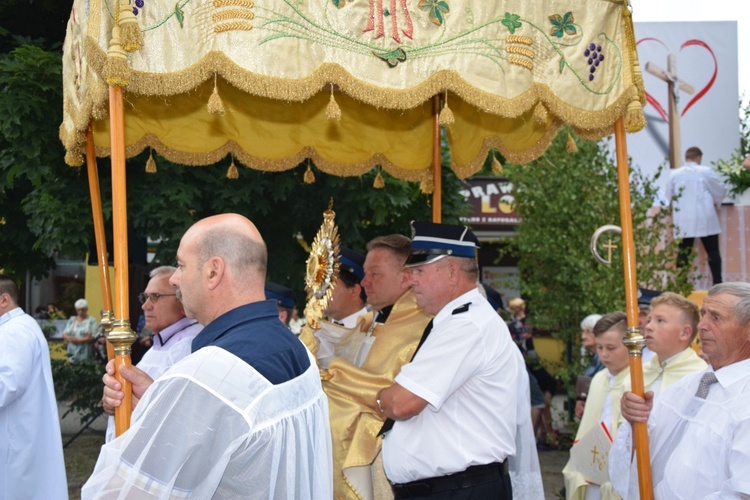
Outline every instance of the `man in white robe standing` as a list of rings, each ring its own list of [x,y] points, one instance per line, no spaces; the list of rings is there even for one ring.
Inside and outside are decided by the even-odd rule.
[[[727,191],[726,186],[717,172],[709,167],[701,166],[702,152],[698,147],[690,147],[685,154],[686,164],[671,171],[666,188],[666,197],[672,204],[673,211],[674,235],[675,239],[681,239],[679,246],[678,267],[686,267],[690,251],[696,237],[701,240],[708,257],[708,261],[714,284],[722,283],[722,264],[718,236],[721,230],[717,212]],[[676,195],[680,195],[678,199],[672,203],[671,198]]]
[[[68,492],[58,412],[53,383],[48,345],[37,322],[18,307],[19,291],[15,282],[8,275],[0,274],[0,374],[0,500],[12,500],[26,498],[68,499]]]
[[[648,427],[653,490],[655,499],[691,499],[750,498],[750,375],[750,284],[736,282],[716,285],[709,290],[701,308],[702,319],[698,325],[701,344],[710,364],[706,370],[686,376],[666,389],[655,400],[652,392],[646,392],[645,399],[626,391],[621,401],[622,415],[628,421],[621,426],[609,456],[610,474],[617,490],[627,499],[639,498],[638,488],[628,487],[630,474],[636,474],[633,455],[631,423],[647,421]]]
[[[253,223],[239,214],[222,214],[198,221],[183,236],[177,254],[177,269],[171,279],[187,315],[206,326],[193,341],[193,352],[155,381],[136,368],[120,368],[121,375],[133,384],[133,395],[139,398],[130,429],[103,448],[93,474],[83,488],[82,498],[116,497],[121,498],[332,498],[331,446],[327,402],[314,358],[278,317],[276,301],[264,299],[267,252],[265,244]],[[110,362],[105,380],[105,403],[118,407],[124,397]]]

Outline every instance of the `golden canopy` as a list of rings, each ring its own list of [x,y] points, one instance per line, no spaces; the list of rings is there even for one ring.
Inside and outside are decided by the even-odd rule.
[[[360,175],[378,164],[394,176],[415,181],[432,174],[432,96],[441,95],[451,151],[454,171],[463,178],[479,170],[490,148],[498,149],[508,160],[525,163],[541,155],[563,123],[569,123],[578,134],[595,139],[611,133],[616,119],[625,115],[630,132],[643,127],[641,78],[634,43],[632,23],[626,0],[503,0],[178,0],[133,0],[132,8],[144,37],[143,47],[128,55],[129,81],[124,90],[126,156],[134,156],[148,146],[170,160],[187,165],[208,165],[230,154],[250,168],[279,171],[292,168],[308,157],[323,171],[339,175]],[[92,124],[97,156],[109,155],[108,93],[103,74],[117,6],[117,0],[74,0],[64,48],[64,121],[60,129],[69,164],[81,165],[87,127]],[[225,113],[210,113],[207,106],[212,94],[218,94]],[[332,97],[342,113],[339,121],[326,117]]]

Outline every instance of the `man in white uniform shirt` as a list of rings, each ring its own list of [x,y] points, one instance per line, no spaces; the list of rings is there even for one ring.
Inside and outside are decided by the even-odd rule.
[[[645,400],[627,391],[622,398],[622,415],[628,421],[621,426],[610,454],[610,474],[626,484],[632,456],[631,422],[648,422],[652,480],[655,499],[750,498],[750,379],[750,283],[728,283],[713,286],[701,306],[702,319],[698,325],[701,344],[711,366],[704,371],[686,376],[663,391],[654,399],[652,392],[647,392]],[[629,498],[638,498],[638,490],[623,491],[622,486],[617,486]]]
[[[37,322],[18,307],[19,293],[16,283],[7,275],[0,274],[0,361],[0,500],[28,498],[68,499],[68,493],[58,413],[53,384],[48,345]]]
[[[507,458],[515,454],[518,418],[517,407],[523,360],[503,322],[477,288],[478,268],[476,260],[477,238],[465,227],[413,221],[412,251],[406,266],[412,270],[412,285],[419,306],[435,316],[424,332],[412,361],[403,366],[393,385],[380,391],[376,402],[387,419],[383,427],[383,462],[396,498],[513,498]]]
[[[184,309],[169,281],[176,268],[172,266],[160,266],[149,272],[150,279],[143,293],[137,295],[145,318],[145,327],[153,333],[152,346],[136,365],[153,379],[157,379],[177,362],[191,353],[192,339],[204,328],[194,319],[186,318]],[[114,407],[103,403],[103,410],[110,416],[106,433],[106,443],[115,438]]]
[[[666,188],[666,198],[671,201],[673,196],[681,194],[678,200],[673,203],[674,238],[683,240],[679,243],[678,267],[686,267],[690,251],[696,238],[700,238],[706,251],[714,285],[722,282],[722,265],[718,239],[720,227],[717,211],[727,191],[726,186],[718,173],[709,167],[701,166],[702,152],[698,147],[690,147],[685,154],[686,164],[671,171]]]

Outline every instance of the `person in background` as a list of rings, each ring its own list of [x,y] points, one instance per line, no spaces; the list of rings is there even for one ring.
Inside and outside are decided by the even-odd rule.
[[[292,311],[292,317],[289,323],[289,328],[295,335],[299,335],[303,326],[306,324],[305,318],[300,318],[297,306]]]
[[[645,336],[645,329],[651,309],[651,303],[652,299],[660,295],[661,292],[654,290],[642,288],[638,288],[638,305],[639,309],[638,324],[640,333]],[[644,346],[641,354],[642,362],[645,366],[656,354],[648,348],[648,346]]]
[[[517,297],[510,300],[508,305],[511,313],[511,319],[507,323],[512,339],[521,351],[524,356],[527,352],[527,340],[529,336],[526,331],[525,325],[526,315],[526,308],[525,301],[522,299]],[[530,342],[533,350],[533,338]]]
[[[677,262],[678,267],[683,268],[688,266],[688,259],[696,237],[700,239],[708,257],[708,262],[714,284],[722,283],[722,264],[718,236],[721,230],[717,212],[727,192],[727,188],[720,176],[714,169],[700,165],[702,158],[702,151],[697,147],[689,147],[685,154],[685,165],[671,170],[665,191],[666,197],[672,203],[674,230],[674,238],[680,240]],[[679,195],[679,199],[671,200],[675,195]]]
[[[614,436],[620,423],[620,400],[625,389],[625,383],[630,375],[628,350],[622,342],[627,332],[627,315],[623,312],[613,312],[604,315],[594,326],[594,331],[597,354],[606,368],[595,375],[592,381],[582,419],[576,434],[574,445],[599,425],[603,425],[610,436]],[[566,499],[617,499],[618,497],[609,481],[599,485],[589,484],[583,473],[578,468],[572,457],[563,470],[565,483]]]
[[[366,305],[367,296],[361,282],[365,275],[364,268],[365,256],[347,248],[341,246],[339,257],[339,272],[334,282],[334,286],[328,306],[324,312],[328,321],[321,324],[321,328],[312,332],[317,343],[316,357],[321,368],[327,369],[331,360],[342,353],[349,346],[353,348],[360,345],[364,338],[365,333],[355,329],[359,318],[368,312]],[[337,325],[342,328],[330,328],[330,323]],[[309,342],[303,338],[303,342]]]
[[[63,331],[62,337],[63,341],[67,343],[67,354],[70,361],[73,362],[93,358],[93,345],[98,328],[97,320],[87,314],[88,308],[88,302],[84,299],[78,299],[74,304],[76,312],[76,316],[70,318]]]
[[[268,281],[265,284],[265,295],[267,299],[274,300],[277,304],[279,320],[289,328],[292,317],[292,313],[296,306],[296,297],[292,289],[282,285]]]
[[[592,329],[602,316],[598,314],[590,314],[580,322],[582,346],[582,358],[585,359],[586,351],[591,351],[591,355],[584,371],[577,381],[576,386],[576,399],[575,414],[578,419],[582,418],[585,406],[585,402],[588,394],[591,380],[594,375],[605,368],[603,364],[596,353],[596,347],[595,336]]]
[[[556,431],[552,425],[551,402],[557,388],[557,381],[543,366],[535,349],[532,335],[526,325],[527,319],[525,300],[519,298],[513,298],[509,302],[512,318],[508,324],[508,328],[514,341],[523,354],[529,373],[535,380],[531,386],[534,429],[540,448],[548,448],[548,442],[556,439]],[[543,405],[540,407],[536,394],[536,386],[541,391],[543,398]]]
[[[48,344],[37,322],[18,307],[19,291],[15,281],[9,276],[0,273],[0,366],[0,500],[29,499],[68,499],[68,492],[59,419],[52,377]]]
[[[358,318],[368,312],[366,307],[367,295],[361,283],[365,275],[364,268],[365,256],[357,252],[341,246],[339,258],[339,271],[331,297],[325,315],[330,319],[346,328],[353,328],[356,324]]]
[[[152,270],[145,291],[138,296],[145,321],[144,325],[153,333],[153,345],[144,355],[136,366],[155,380],[163,374],[176,363],[190,354],[193,340],[203,328],[196,320],[187,318],[183,307],[169,281],[176,268],[172,266],[161,266]],[[114,418],[109,418],[105,439],[107,443],[115,438]],[[103,410],[112,417],[116,408],[105,403],[103,398]]]

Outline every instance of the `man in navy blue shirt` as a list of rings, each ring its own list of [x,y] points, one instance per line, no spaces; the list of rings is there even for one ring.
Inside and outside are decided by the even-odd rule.
[[[327,400],[321,388],[318,370],[310,353],[279,319],[275,300],[265,300],[267,249],[254,223],[239,214],[223,214],[200,220],[183,235],[177,254],[177,269],[170,280],[184,306],[186,315],[206,326],[193,341],[193,352],[155,381],[136,368],[120,368],[121,375],[132,384],[134,396],[140,398],[129,431],[104,447],[93,474],[81,492],[84,499],[114,494],[168,498],[178,495],[200,498],[235,497],[332,498],[332,472]],[[109,364],[105,378],[105,402],[117,407],[124,396]]]

